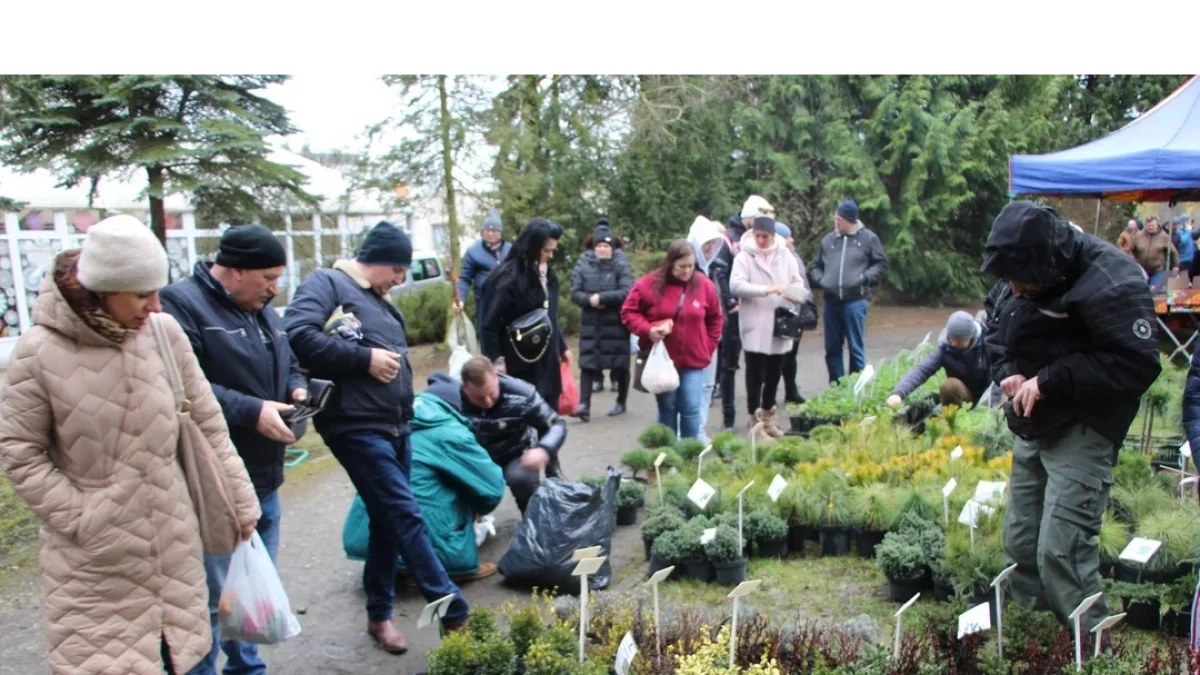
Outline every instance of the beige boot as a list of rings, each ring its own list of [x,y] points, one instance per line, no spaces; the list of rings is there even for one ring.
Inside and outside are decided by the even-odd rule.
[[[774,424],[774,416],[777,410],[774,407],[769,410],[762,411],[762,419],[765,431],[771,438],[775,439],[783,437],[786,434]]]

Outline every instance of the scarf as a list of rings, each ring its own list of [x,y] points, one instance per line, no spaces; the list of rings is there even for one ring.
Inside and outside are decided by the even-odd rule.
[[[102,337],[119,345],[136,335],[138,330],[125,327],[109,315],[102,305],[99,295],[83,287],[78,281],[77,270],[79,251],[70,251],[58,257],[54,273],[54,279],[61,293],[71,309],[78,315],[85,325]]]

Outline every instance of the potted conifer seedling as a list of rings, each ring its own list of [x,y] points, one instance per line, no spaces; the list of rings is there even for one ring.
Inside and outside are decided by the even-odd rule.
[[[744,516],[743,527],[743,534],[748,540],[753,542],[758,555],[762,557],[773,557],[786,558],[788,553],[787,524],[779,517],[766,511],[756,510]]]
[[[653,544],[660,537],[669,532],[680,529],[687,523],[678,510],[667,506],[653,509],[643,523],[641,529],[647,560],[652,557]]]
[[[645,493],[645,486],[637,482],[623,482],[617,490],[617,526],[628,526],[636,524],[638,509],[644,505]]]
[[[736,529],[726,524],[717,525],[717,530],[714,538],[705,545],[705,552],[714,569],[717,583],[726,586],[734,586],[746,580],[748,560],[742,555],[740,542]]]

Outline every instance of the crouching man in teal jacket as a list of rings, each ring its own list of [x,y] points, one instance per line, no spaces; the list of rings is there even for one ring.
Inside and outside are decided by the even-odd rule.
[[[498,506],[504,494],[505,484],[502,470],[476,441],[470,422],[458,409],[460,399],[457,386],[443,387],[435,385],[414,398],[411,444],[412,451],[410,484],[437,556],[450,577],[457,583],[485,578],[497,572],[495,563],[480,563],[475,537],[476,516],[490,513]],[[346,519],[343,531],[343,547],[348,558],[365,561],[369,535],[369,519],[361,498],[356,495]],[[402,551],[400,565],[403,572],[404,564]]]

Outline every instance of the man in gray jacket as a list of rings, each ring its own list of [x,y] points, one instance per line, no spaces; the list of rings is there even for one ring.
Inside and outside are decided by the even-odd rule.
[[[864,336],[869,294],[882,278],[888,266],[880,239],[859,221],[858,205],[852,200],[846,200],[836,208],[835,229],[823,238],[810,271],[812,286],[822,288],[826,361],[830,383],[834,382],[845,374],[843,355],[844,343],[849,343],[851,374],[862,371],[866,364]]]

